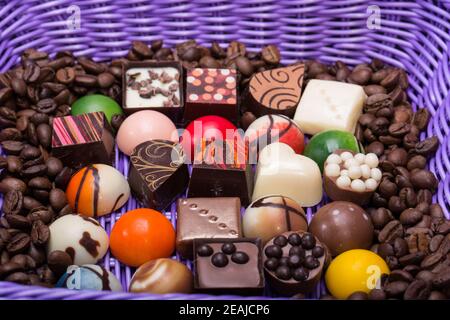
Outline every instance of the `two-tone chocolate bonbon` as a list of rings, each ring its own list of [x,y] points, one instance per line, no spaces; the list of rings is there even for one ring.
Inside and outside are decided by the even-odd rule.
[[[74,264],[78,265],[89,264],[94,264],[104,257],[108,249],[109,243],[109,239],[107,233],[95,219],[74,214],[70,214],[61,217],[56,220],[49,226],[50,236],[47,247],[47,252],[50,253],[57,250],[66,252],[72,259]]]
[[[220,237],[221,238],[228,238],[232,239],[242,237],[240,209],[241,207],[240,199],[236,197],[219,197],[215,198],[193,198],[179,199],[177,203],[177,232],[176,245],[177,251],[182,257],[192,259],[193,245],[194,239],[204,238],[209,239]]]
[[[166,140],[151,140],[140,144],[134,149],[130,157],[130,168],[128,180],[133,193],[145,206],[159,210],[163,210],[174,201],[174,199],[186,189],[189,179],[189,175],[183,150],[180,145],[174,142]]]
[[[310,233],[299,231],[292,231],[283,233],[271,239],[264,247],[264,268],[267,279],[273,289],[280,294],[290,296],[300,293],[304,293],[312,291],[319,282],[321,278],[322,274],[329,262],[329,254],[326,247],[316,237]]]
[[[307,220],[304,210],[297,202],[290,198],[283,196],[274,195],[263,197],[252,202],[247,208],[243,216],[243,231],[245,237],[260,238],[264,244],[275,236],[288,231],[306,231],[308,227]]]
[[[102,163],[111,165],[114,146],[114,138],[112,134],[112,130],[107,121],[105,114],[102,112],[93,112],[72,116],[58,117],[53,120],[52,151],[53,156],[57,157],[66,165],[72,167],[81,167],[85,165],[96,163]]]
[[[101,266],[92,264],[85,264],[81,266],[73,265],[68,267],[67,270],[57,282],[56,287],[66,288],[73,290],[83,290],[106,291],[124,291],[118,279],[112,273]]]
[[[194,252],[195,256],[194,263],[194,286],[197,291],[201,292],[218,293],[232,293],[245,295],[260,294],[264,287],[264,276],[262,260],[261,244],[259,240],[246,238],[236,239],[221,239],[198,239],[194,240]]]
[[[67,199],[74,212],[90,217],[97,217],[111,213],[119,209],[127,202],[130,195],[130,188],[124,176],[119,171],[112,167],[102,164],[94,164],[83,168],[74,174],[67,186],[66,193]]]

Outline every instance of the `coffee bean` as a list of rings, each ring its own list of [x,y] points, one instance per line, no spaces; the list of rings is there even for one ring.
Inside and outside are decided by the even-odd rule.
[[[201,68],[220,68],[221,66],[221,65],[217,60],[210,56],[205,56],[201,58],[199,62]]]
[[[88,58],[82,57],[81,56],[78,60],[79,64],[82,66],[85,71],[92,74],[97,75],[105,71],[105,67],[101,64],[97,63],[92,60]]]
[[[395,239],[393,243],[394,252],[396,257],[401,257],[407,254],[408,254],[408,243],[402,238],[399,237]]]
[[[100,87],[101,88],[108,88],[114,83],[115,79],[114,75],[108,72],[103,72],[98,75],[98,84]]]
[[[428,232],[413,232],[406,238],[408,246],[408,249],[410,253],[416,253],[420,251],[426,251],[429,245],[430,237],[427,233]],[[409,228],[407,232],[410,232]]]
[[[9,240],[11,241],[7,244],[6,248],[9,253],[14,255],[20,253],[24,252],[29,248],[31,240],[30,236],[25,233],[18,233]]]
[[[380,184],[378,189],[381,195],[386,198],[389,198],[397,194],[398,190],[397,185],[394,183],[386,179],[380,183]]]
[[[431,171],[423,169],[418,169],[420,170],[415,171],[412,173],[410,178],[411,182],[416,189],[428,189],[433,190],[438,187],[438,182],[435,176]]]
[[[49,267],[55,275],[61,275],[66,271],[69,266],[73,264],[73,261],[70,255],[63,251],[56,250],[58,251],[53,251],[49,253],[48,258],[48,265]]]
[[[411,128],[412,127],[408,124],[403,122],[398,122],[391,124],[388,129],[388,131],[391,136],[398,137],[402,137],[410,132]]]
[[[446,300],[448,299],[446,295],[439,291],[431,291],[430,296],[429,294],[428,300]]]
[[[355,69],[350,75],[348,79],[350,83],[354,83],[356,84],[363,85],[367,84],[370,79],[372,75],[372,71],[368,68],[364,68],[356,69],[355,67]]]
[[[40,124],[36,129],[37,136],[40,143],[44,148],[48,149],[51,147],[52,131],[51,127],[47,124]]]
[[[436,152],[439,147],[439,141],[437,137],[433,136],[421,141],[416,144],[414,149],[415,153],[420,154],[418,155],[428,156],[432,155]]]
[[[396,166],[406,166],[408,155],[405,149],[399,148],[392,150],[389,154],[388,153],[387,160],[391,162]]]
[[[37,103],[37,104],[35,108],[36,111],[42,113],[46,114],[51,113],[55,111],[57,107],[57,105],[53,99],[49,98],[41,100]]]
[[[16,190],[12,190],[12,191],[7,192],[3,200],[3,205],[2,209],[4,214],[7,215],[14,215],[19,214],[22,209],[23,205],[23,196],[22,192]]]
[[[432,200],[432,194],[430,190],[424,189],[420,189],[417,193],[417,201],[420,202],[424,202],[428,204],[431,204]]]
[[[24,148],[24,144],[22,141],[18,141],[9,140],[5,141],[2,141],[1,144],[2,149],[6,154],[11,155],[19,155],[23,148]]]
[[[384,290],[387,296],[391,298],[398,298],[404,294],[409,285],[409,283],[404,281],[396,281],[388,283],[385,287]]]
[[[279,49],[274,45],[269,45],[265,47],[264,47],[261,52],[262,59],[267,63],[273,65],[277,65],[279,64],[281,59],[281,55]]]
[[[384,135],[387,133],[389,124],[389,120],[387,118],[381,117],[377,117],[373,122],[369,124],[369,128],[372,132],[374,134],[378,136],[383,135]]]
[[[411,208],[409,208],[402,212],[400,216],[400,222],[404,225],[413,225],[417,223],[422,219],[423,215],[421,212],[415,209]]]
[[[397,186],[401,186],[402,188],[399,193],[399,197],[401,201],[405,203],[408,208],[412,208],[416,206],[417,204],[417,196],[413,188],[405,185],[410,184],[409,180],[400,175],[396,176],[396,180]]]
[[[27,168],[22,169],[21,171],[21,175],[26,178],[31,178],[44,175],[45,174],[47,170],[47,166],[44,164],[40,164],[42,165],[34,165]]]
[[[40,67],[37,64],[33,63],[28,63],[25,69],[24,68],[23,79],[26,83],[33,83],[37,81],[39,79],[41,71]]]
[[[132,41],[132,48],[133,52],[141,58],[144,59],[148,59],[152,57],[153,53],[151,49],[150,49],[148,45],[141,41]]]
[[[379,255],[384,259],[385,259],[389,256],[394,256],[394,249],[392,245],[388,243],[380,243],[377,250],[377,254]]]
[[[92,88],[97,86],[98,84],[98,79],[97,77],[92,75],[87,74],[85,75],[77,75],[75,78],[75,84],[76,84],[82,87]]]
[[[307,66],[307,74],[308,78],[314,78],[318,75],[324,73],[328,73],[328,69],[326,65],[321,63],[317,61],[313,61],[308,65]]]
[[[448,265],[445,269],[440,272],[436,274],[432,282],[433,286],[437,288],[443,288],[450,285],[450,268]]]
[[[380,156],[383,155],[384,151],[384,146],[381,142],[377,141],[374,141],[367,146],[366,151],[368,153],[375,153],[378,157],[382,157]]]
[[[381,289],[372,289],[369,293],[368,295],[368,299],[371,300],[376,300],[376,301],[380,300],[384,300],[386,299],[386,295],[384,291]]]
[[[20,157],[23,160],[30,160],[35,159],[41,156],[41,150],[38,148],[33,146],[27,145],[21,150]]]
[[[427,126],[430,119],[430,114],[428,110],[429,109],[423,108],[419,109],[414,113],[414,114],[412,122],[415,126],[417,126],[420,131],[424,130]]]
[[[253,73],[254,72],[253,65],[251,64],[249,59],[243,56],[240,56],[235,59],[236,66],[240,73],[247,77],[251,76]]]
[[[42,246],[46,244],[48,240],[50,235],[50,230],[42,221],[38,220],[33,223],[31,231],[31,239],[33,243],[37,246]]]
[[[391,97],[389,95],[379,93],[381,94],[375,94],[368,97],[364,105],[364,112],[366,112],[370,114],[374,114],[379,110],[383,108],[392,108],[393,105]]]
[[[400,222],[396,220],[393,220],[386,224],[379,234],[378,237],[379,242],[383,243],[384,242],[393,242],[395,239],[403,236],[404,232],[403,228]]]
[[[407,169],[411,171],[414,169],[424,169],[426,165],[426,159],[424,156],[418,155],[414,155],[416,156],[411,157],[407,163]]]
[[[426,254],[424,252],[418,251],[420,252],[411,253],[403,256],[399,258],[399,263],[403,266],[404,266],[412,264],[419,265],[423,259],[424,259]]]
[[[15,78],[11,79],[11,87],[14,91],[16,95],[23,97],[26,95],[26,89],[27,85],[25,81],[22,79],[18,78]]]
[[[439,263],[444,259],[444,255],[440,252],[436,252],[426,256],[422,261],[420,265],[421,268],[424,269],[432,269]]]
[[[245,44],[242,43],[237,41],[231,41],[227,49],[227,56],[230,57],[235,55],[236,57],[239,56],[245,56],[246,52],[246,48]]]
[[[49,177],[54,177],[60,173],[63,169],[63,165],[61,161],[58,159],[53,157],[49,157],[46,162],[47,170],[47,175],[51,176]]]
[[[55,184],[55,187],[65,190],[67,185],[69,182],[72,176],[73,170],[68,167],[64,167],[55,178],[54,180]]]
[[[368,294],[365,292],[359,291],[355,291],[357,292],[353,292],[349,297],[348,295],[347,300],[368,300]]]
[[[404,294],[404,299],[407,300],[422,300],[427,299],[430,294],[431,289],[430,284],[422,280],[415,280],[409,285]]]
[[[28,185],[29,188],[37,189],[41,189],[50,190],[52,187],[52,182],[46,177],[36,177],[29,180]]]
[[[0,192],[2,193],[6,193],[10,191],[14,191],[15,190],[24,193],[27,191],[27,187],[25,183],[23,181],[16,178],[11,177],[7,177],[0,181]]]
[[[17,230],[26,231],[30,230],[31,225],[29,220],[25,217],[18,214],[10,214],[5,216],[5,218],[7,221],[11,229],[12,228],[17,229]]]
[[[373,224],[376,229],[382,229],[386,224],[392,220],[393,220],[393,217],[391,213],[388,209],[384,208],[380,208],[373,210],[370,214],[372,221]]]
[[[436,217],[440,218],[444,217],[444,213],[440,205],[438,204],[434,204],[430,205],[430,214],[432,217]]]
[[[75,73],[75,69],[71,67],[65,67],[67,68],[62,68],[57,71],[56,74],[56,80],[60,83],[67,85],[72,84],[75,79],[76,74]]]
[[[389,275],[388,280],[389,278],[388,282],[401,281],[409,283],[413,282],[414,280],[413,276],[408,272],[403,270],[393,270]]]
[[[368,85],[364,87],[364,89],[365,93],[369,96],[376,94],[385,94],[387,93],[385,88],[379,85],[377,85],[371,84],[373,85]]]
[[[24,270],[24,268],[20,265],[16,263],[12,262],[8,262],[4,264],[1,264],[0,267],[0,278],[2,278],[7,277],[7,276],[16,272]]]

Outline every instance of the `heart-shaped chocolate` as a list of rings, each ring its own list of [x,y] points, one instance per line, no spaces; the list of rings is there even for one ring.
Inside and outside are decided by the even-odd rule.
[[[259,157],[256,174],[256,180],[252,199],[253,201],[261,197],[269,195],[278,194],[289,197],[296,201],[302,206],[313,206],[319,203],[322,198],[322,181],[320,169],[314,161],[304,156],[296,154],[294,150],[286,144],[277,142],[267,146],[260,152]]]
[[[282,114],[293,117],[301,96],[304,73],[304,64],[296,64],[287,67],[272,69],[257,73],[250,79],[248,92],[246,101],[254,114],[258,116],[269,114]]]

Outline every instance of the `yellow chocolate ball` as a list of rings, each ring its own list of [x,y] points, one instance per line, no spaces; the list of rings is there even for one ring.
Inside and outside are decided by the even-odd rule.
[[[382,274],[389,274],[390,272],[386,263],[381,257],[369,250],[357,249],[353,249],[345,252],[337,256],[331,263],[325,275],[326,284],[328,289],[333,296],[338,299],[345,299],[354,292],[361,291],[368,293],[379,285],[379,281]]]

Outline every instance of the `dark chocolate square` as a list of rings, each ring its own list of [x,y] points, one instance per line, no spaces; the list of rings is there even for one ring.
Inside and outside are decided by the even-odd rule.
[[[183,151],[180,145],[174,142],[165,140],[152,140],[140,144],[134,149],[130,157],[130,168],[128,180],[132,191],[136,198],[147,207],[159,210],[163,210],[171,204],[179,194],[185,191],[189,180],[189,175]]]
[[[237,93],[237,73],[235,69],[194,68],[187,71],[186,84],[186,105],[184,115],[185,121],[192,121],[202,116],[211,115],[216,115],[226,118],[232,122],[236,122],[238,114]]]
[[[114,138],[112,132],[105,115],[103,112],[94,112],[84,114],[53,118],[52,141],[52,155],[60,159],[64,165],[77,168],[90,164],[101,163],[111,165],[114,148]]]
[[[248,159],[244,149],[238,147],[232,142],[210,141],[201,151],[196,154],[192,168],[191,178],[189,184],[188,193],[188,197],[239,197],[243,206],[247,206],[250,202],[253,189],[253,173],[251,167],[248,163]],[[234,149],[233,153],[229,151]]]
[[[218,294],[261,295],[264,288],[264,277],[261,242],[259,239],[248,238],[230,239],[218,239],[198,239],[194,240],[194,252],[195,256],[194,263],[194,288],[199,292]],[[237,263],[232,254],[223,253],[222,244],[234,244],[237,252],[244,252],[249,259],[244,263]],[[227,260],[226,265],[219,267],[213,264],[213,260],[214,254],[226,254]],[[203,256],[197,252],[202,245],[207,245],[213,249],[211,255]]]
[[[236,197],[221,197],[219,198],[193,198],[179,199],[177,203],[177,230],[176,245],[178,253],[184,258],[189,259],[193,259],[193,240],[200,238],[238,238],[242,236],[240,208],[241,209],[240,199]]]
[[[124,112],[128,115],[141,110],[154,110],[162,113],[166,115],[176,123],[180,123],[184,101],[184,77],[182,65],[178,62],[172,61],[144,61],[140,62],[130,62],[123,64],[122,86],[123,90],[123,102],[122,104]],[[133,91],[133,97],[141,99],[138,106],[129,101],[129,93]],[[131,76],[130,70],[135,69],[145,69],[144,72],[133,72],[134,77]],[[166,77],[161,77],[164,70],[166,73]],[[175,69],[176,74],[168,74]]]

